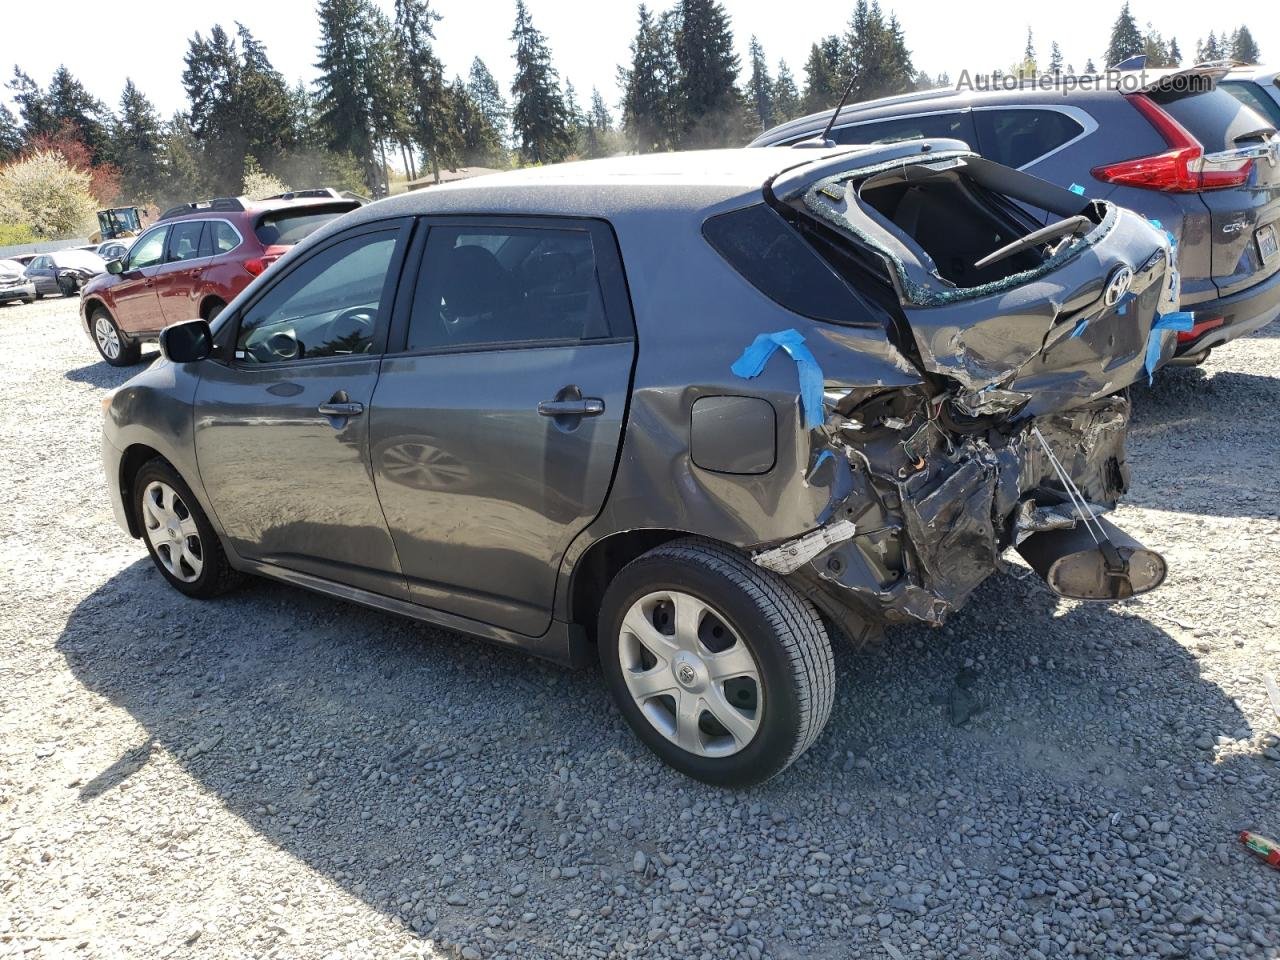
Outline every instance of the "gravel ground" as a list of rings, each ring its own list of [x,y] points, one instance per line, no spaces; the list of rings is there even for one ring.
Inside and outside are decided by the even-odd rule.
[[[1280,671],[1280,330],[1217,351],[1204,370],[1172,371],[1139,395],[1130,455],[1136,491],[1116,519],[1170,559],[1170,582],[1152,597],[1104,608],[1056,601],[1037,581],[994,577],[945,630],[901,630],[874,651],[837,650],[840,691],[827,732],[797,765],[763,788],[733,793],[700,786],[666,769],[623,728],[594,670],[574,674],[483,644],[260,580],[205,605],[173,592],[112,520],[98,466],[99,396],[127,376],[98,362],[67,300],[0,308],[0,472],[8,493],[0,530],[9,598],[0,629],[0,956],[195,957],[829,957],[1280,956],[1280,878],[1235,843],[1241,827],[1280,836],[1280,725],[1268,708],[1261,674]]]

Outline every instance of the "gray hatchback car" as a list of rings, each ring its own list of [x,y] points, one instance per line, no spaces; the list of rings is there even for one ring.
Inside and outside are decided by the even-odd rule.
[[[1097,599],[1126,597],[1159,584],[1165,564],[1101,516],[1125,490],[1126,386],[1175,348],[1161,311],[1170,293],[1167,239],[1139,217],[984,160],[953,140],[798,152],[737,150],[613,159],[508,173],[379,201],[324,226],[238,296],[215,321],[178,323],[161,334],[162,357],[104,400],[104,465],[115,515],[174,587],[191,597],[213,597],[245,574],[261,575],[578,664],[596,655],[619,710],[644,743],[684,773],[721,785],[760,782],[786,767],[818,737],[834,701],[832,635],[863,641],[889,623],[942,623],[1015,546],[1060,594]],[[1019,213],[1023,201],[1059,212],[1048,228]]]

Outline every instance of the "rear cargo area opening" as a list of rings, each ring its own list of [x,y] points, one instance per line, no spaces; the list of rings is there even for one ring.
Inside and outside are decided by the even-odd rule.
[[[859,191],[859,200],[907,236],[933,260],[939,274],[945,280],[959,287],[974,287],[1036,268],[1046,257],[1045,248],[1039,245],[1022,250],[984,268],[978,268],[974,265],[985,256],[1023,237],[1030,231],[994,208],[993,199],[957,172],[946,172],[912,183],[897,177],[870,179]]]

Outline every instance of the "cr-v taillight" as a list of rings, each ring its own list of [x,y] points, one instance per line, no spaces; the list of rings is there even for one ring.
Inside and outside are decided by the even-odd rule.
[[[1192,192],[1241,186],[1247,182],[1252,168],[1253,159],[1232,157],[1219,160],[1205,155],[1202,145],[1175,119],[1143,93],[1125,97],[1158,131],[1171,149],[1167,152],[1096,167],[1091,172],[1095,178],[1109,183],[1170,192]]]
[[[243,268],[251,275],[255,277],[263,273],[269,264],[262,258],[253,258],[243,261]]]

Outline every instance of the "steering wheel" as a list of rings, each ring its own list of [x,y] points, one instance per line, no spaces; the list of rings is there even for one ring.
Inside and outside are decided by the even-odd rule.
[[[356,335],[355,339],[365,341],[364,345],[359,352],[367,352],[372,344],[376,320],[376,307],[360,306],[344,310],[332,319],[329,324],[329,340],[335,339],[335,335],[344,339]]]

